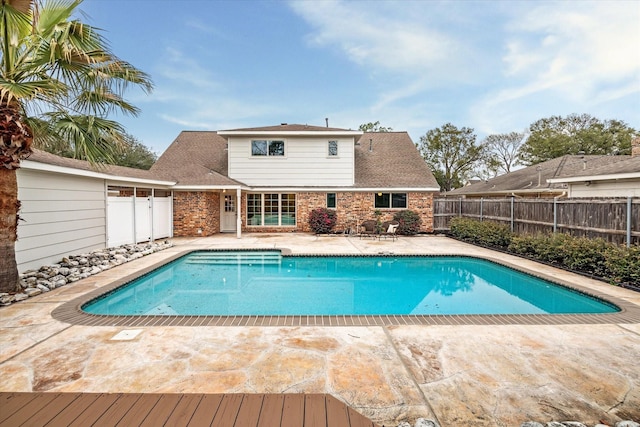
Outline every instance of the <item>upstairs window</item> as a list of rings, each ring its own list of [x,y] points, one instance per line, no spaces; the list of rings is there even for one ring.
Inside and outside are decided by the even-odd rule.
[[[284,156],[285,152],[285,145],[283,140],[253,140],[251,143],[251,156]]]
[[[375,193],[375,208],[386,209],[390,208],[405,209],[407,208],[407,193]]]
[[[330,140],[329,142],[328,140],[328,156],[330,157],[334,157],[338,156],[338,141],[334,140]]]

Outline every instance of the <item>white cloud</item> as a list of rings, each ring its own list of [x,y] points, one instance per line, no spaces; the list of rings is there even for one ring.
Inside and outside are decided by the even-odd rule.
[[[460,75],[465,70],[456,68],[465,59],[465,48],[453,34],[438,30],[436,26],[426,24],[422,18],[427,9],[406,7],[409,3],[400,5],[396,2],[353,2],[335,1],[309,2],[291,2],[292,9],[301,16],[314,28],[308,36],[308,40],[312,45],[333,47],[345,54],[350,60],[367,68],[373,72],[388,72],[444,78],[448,78],[453,74]]]
[[[556,2],[550,3],[541,3],[524,14],[512,20],[508,25],[510,32],[507,47],[508,51],[504,58],[506,65],[506,76],[512,79],[526,79],[526,83],[513,91],[517,95],[518,90],[524,95],[536,90],[547,90],[551,87],[568,97],[578,100],[588,100],[600,94],[600,85],[614,82],[623,84],[640,73],[640,4],[635,2]]]
[[[472,103],[470,113],[476,127],[487,133],[506,132],[527,126],[535,120],[557,114],[588,113],[603,119],[625,119],[630,110],[629,98],[640,94],[640,3],[623,1],[597,2],[568,1],[564,2],[537,2],[527,3],[505,23],[506,35],[504,40],[503,81],[488,88],[483,96]]]

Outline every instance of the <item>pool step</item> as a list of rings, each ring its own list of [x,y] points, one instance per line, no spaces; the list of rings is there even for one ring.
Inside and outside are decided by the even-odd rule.
[[[220,253],[210,252],[212,253],[191,254],[186,262],[188,264],[209,264],[222,265],[229,264],[233,265],[244,264],[242,265],[251,264],[280,264],[282,257],[280,253],[271,252],[259,253]]]

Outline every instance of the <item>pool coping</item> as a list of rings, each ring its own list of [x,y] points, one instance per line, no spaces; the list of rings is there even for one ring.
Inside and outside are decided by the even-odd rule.
[[[430,255],[420,254],[397,254],[385,253],[356,255],[352,254],[293,254],[288,248],[229,249],[220,248],[212,249],[186,249],[165,259],[80,296],[57,307],[50,315],[57,320],[75,325],[94,326],[141,327],[164,326],[366,326],[437,325],[547,325],[583,324],[640,323],[640,306],[600,291],[585,287],[579,284],[548,276],[501,259],[475,255],[445,254]],[[283,255],[297,257],[313,256],[334,257],[350,257],[354,256],[375,257],[461,257],[485,260],[537,277],[607,302],[618,307],[620,311],[611,313],[567,314],[510,314],[420,315],[249,315],[222,316],[218,315],[107,315],[92,314],[82,311],[81,307],[90,301],[106,294],[177,259],[196,251],[226,252],[233,251],[278,251]]]

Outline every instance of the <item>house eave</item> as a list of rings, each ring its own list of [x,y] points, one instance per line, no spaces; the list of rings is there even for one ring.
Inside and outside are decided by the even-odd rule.
[[[438,192],[441,190],[436,187],[369,187],[365,188],[355,187],[305,187],[283,186],[251,186],[229,185],[175,185],[170,188],[179,191],[208,191],[231,190],[241,189],[242,191],[255,192],[289,192],[293,193],[314,192],[406,192]]]
[[[442,193],[442,195],[446,197],[448,196],[452,197],[461,196],[506,196],[522,194],[528,194],[543,193],[547,194],[562,193],[567,191],[563,188],[540,188],[538,189],[521,189],[523,190],[515,189],[508,190],[488,191],[480,191],[474,192],[456,193],[452,194],[451,192],[447,193]]]
[[[361,131],[339,131],[332,130],[328,131],[217,131],[218,135],[223,136],[281,136],[317,136],[321,137],[328,136],[348,136],[353,137],[360,136],[364,133]]]
[[[79,169],[54,165],[26,160],[24,160],[20,163],[22,169],[48,172],[79,176],[90,178],[102,179],[117,182],[124,182],[136,184],[143,184],[170,187],[177,183],[174,181],[169,181],[120,176],[97,171],[88,171],[83,169]]]
[[[569,183],[591,181],[617,180],[630,179],[640,179],[640,172],[632,172],[628,173],[624,173],[603,175],[581,176],[561,178],[555,178],[547,179],[547,183]]]

